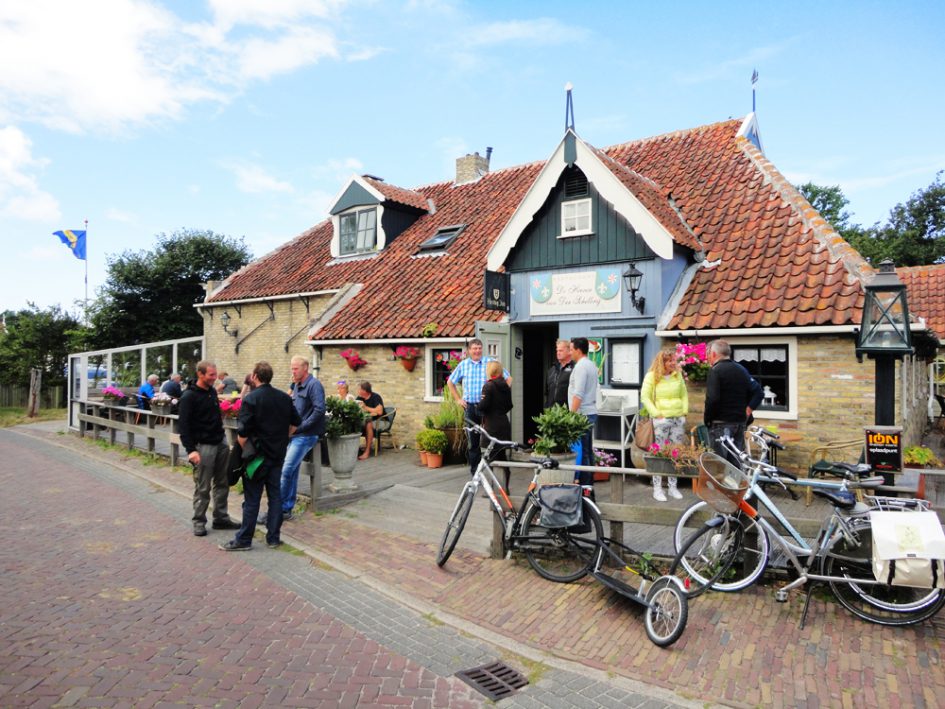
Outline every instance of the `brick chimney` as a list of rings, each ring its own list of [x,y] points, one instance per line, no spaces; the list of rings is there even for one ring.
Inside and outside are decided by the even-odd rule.
[[[480,156],[478,152],[456,159],[456,173],[455,184],[458,185],[474,182],[484,175],[489,172],[489,166],[492,150],[491,146],[488,150],[485,157]]]

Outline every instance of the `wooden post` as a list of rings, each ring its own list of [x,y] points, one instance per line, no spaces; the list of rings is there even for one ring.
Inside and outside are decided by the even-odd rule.
[[[39,411],[40,397],[42,378],[42,370],[37,368],[31,368],[30,375],[30,386],[27,411],[26,412],[27,416],[31,418],[37,416]]]
[[[618,504],[624,504],[624,486],[625,478],[623,473],[617,474],[613,473],[610,475],[611,495],[611,502]],[[609,537],[617,542],[624,543],[624,523],[611,520]]]

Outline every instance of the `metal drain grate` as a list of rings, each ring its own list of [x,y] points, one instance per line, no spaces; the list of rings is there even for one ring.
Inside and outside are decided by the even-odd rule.
[[[496,701],[515,693],[520,689],[528,684],[527,678],[503,662],[494,662],[486,665],[458,672],[455,675],[491,700]]]

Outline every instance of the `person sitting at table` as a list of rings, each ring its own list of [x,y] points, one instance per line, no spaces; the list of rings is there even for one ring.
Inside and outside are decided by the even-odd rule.
[[[356,397],[350,393],[348,383],[344,380],[339,380],[336,384],[339,399],[340,398],[346,401],[355,401]]]
[[[226,372],[222,372],[219,377],[218,382],[221,382],[218,392],[218,396],[231,396],[240,391],[240,387],[235,380]]]
[[[240,391],[240,398],[244,398],[249,392],[253,391],[256,387],[253,377],[252,373],[249,373],[244,379],[243,385]]]
[[[161,392],[168,394],[173,398],[178,399],[182,396],[181,375],[175,372],[170,375],[168,380],[164,382],[161,388]]]
[[[150,401],[153,397],[155,393],[155,387],[159,382],[159,377],[155,374],[149,374],[145,382],[139,387],[138,394],[138,408],[143,409],[149,409],[150,405]]]
[[[366,446],[363,454],[358,457],[359,460],[365,460],[369,457],[374,438],[374,421],[384,414],[384,407],[382,398],[377,394],[372,392],[372,384],[368,381],[362,381],[359,385],[359,391],[355,401],[360,402],[362,410],[372,417],[365,423],[364,430]]]

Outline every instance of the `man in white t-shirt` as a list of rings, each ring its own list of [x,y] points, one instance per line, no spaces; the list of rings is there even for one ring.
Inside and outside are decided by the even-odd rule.
[[[594,464],[593,446],[593,426],[597,418],[596,404],[598,387],[598,371],[596,366],[587,356],[589,344],[587,338],[576,337],[571,339],[571,353],[574,366],[570,377],[568,389],[568,402],[570,410],[581,413],[588,417],[592,425],[581,437],[581,458],[576,464],[589,466]],[[593,473],[581,470],[579,477],[581,485],[591,485],[593,481]]]

